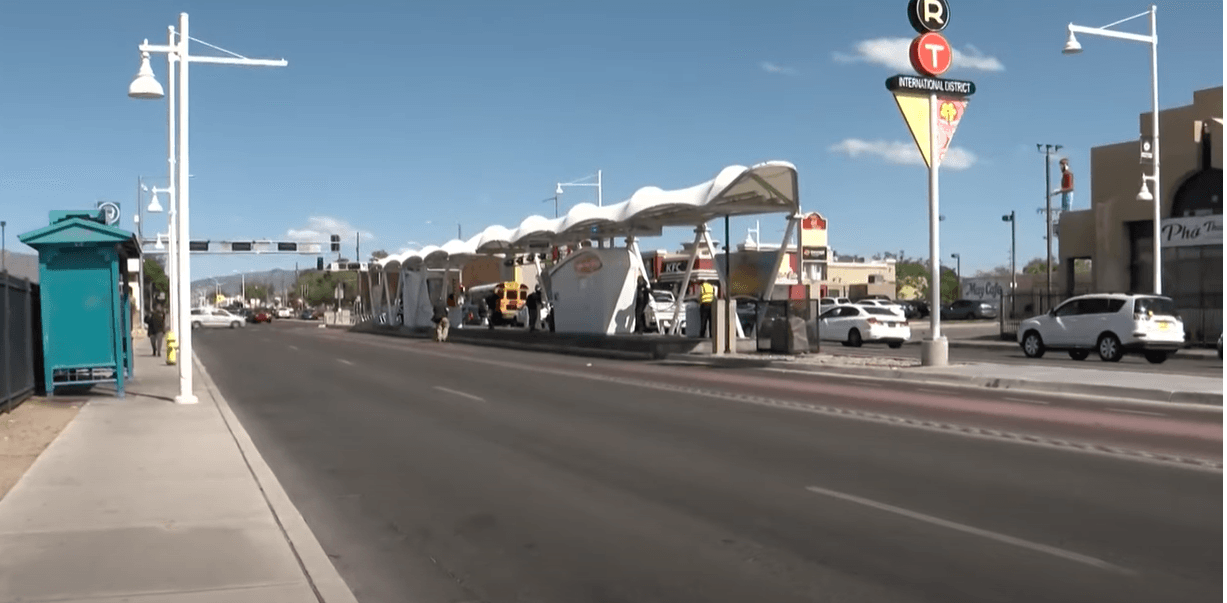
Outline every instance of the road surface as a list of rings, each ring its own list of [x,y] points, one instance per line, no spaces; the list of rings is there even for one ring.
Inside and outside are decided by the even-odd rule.
[[[1222,599],[1222,472],[1109,452],[1127,450],[1197,458],[1222,458],[1222,411],[1109,404],[1018,394],[1008,399],[977,398],[977,391],[870,386],[827,377],[588,359],[347,333],[287,322],[197,333],[197,351],[215,381],[360,601],[536,602],[1069,601],[1218,601]],[[1108,446],[1106,455],[1043,442],[1085,442]],[[1032,445],[1011,437],[1038,433]]]

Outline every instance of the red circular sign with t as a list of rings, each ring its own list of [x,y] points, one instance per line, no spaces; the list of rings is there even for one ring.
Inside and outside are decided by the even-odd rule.
[[[929,32],[921,35],[914,39],[909,50],[909,57],[912,65],[919,73],[932,77],[936,77],[946,72],[951,67],[953,56],[953,50],[943,36],[935,32]]]

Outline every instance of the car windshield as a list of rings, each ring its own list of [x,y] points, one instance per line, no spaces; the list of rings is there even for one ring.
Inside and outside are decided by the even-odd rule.
[[[1140,297],[1135,302],[1135,313],[1164,316],[1175,316],[1177,312],[1174,302],[1170,298],[1162,297]]]
[[[652,297],[654,301],[668,303],[674,301],[672,293],[663,291],[652,291]]]

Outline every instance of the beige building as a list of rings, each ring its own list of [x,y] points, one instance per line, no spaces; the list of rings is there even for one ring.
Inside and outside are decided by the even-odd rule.
[[[1223,87],[1195,91],[1192,104],[1160,111],[1160,147],[1161,183],[1160,200],[1163,294],[1172,298],[1180,310],[1192,342],[1213,342],[1221,334],[1223,309],[1222,216]],[[1153,201],[1137,201],[1143,175],[1151,174],[1151,166],[1140,161],[1141,143],[1135,140],[1092,148],[1090,162],[1090,208],[1066,212],[1059,217],[1058,244],[1063,290],[1073,291],[1072,264],[1075,259],[1091,259],[1094,292],[1153,292]],[[1140,114],[1139,135],[1149,136],[1151,112]]]

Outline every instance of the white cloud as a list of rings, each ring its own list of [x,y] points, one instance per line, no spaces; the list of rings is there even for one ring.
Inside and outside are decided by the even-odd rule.
[[[760,63],[760,67],[764,72],[782,75],[796,75],[797,71],[793,68],[779,65],[765,61]]]
[[[285,236],[292,240],[319,242],[327,242],[331,234],[341,235],[342,245],[354,241],[355,234],[360,233],[362,241],[372,241],[376,238],[374,234],[368,231],[361,231],[347,222],[338,218],[326,216],[313,216],[308,218],[307,225],[300,229],[289,229]]]
[[[867,141],[859,139],[846,139],[828,148],[830,152],[845,155],[852,158],[869,157],[877,157],[889,163],[904,165],[924,165],[923,158],[913,142],[893,141]],[[976,163],[978,158],[972,152],[960,147],[950,147],[947,151],[941,164],[942,168],[959,171],[967,169]]]
[[[907,38],[876,38],[857,42],[852,53],[834,53],[834,61],[845,63],[869,63],[881,65],[909,73],[912,69],[908,57],[911,40]],[[986,71],[1004,71],[1004,66],[997,58],[986,55],[973,45],[966,45],[964,50],[955,49],[951,70],[964,69]]]

